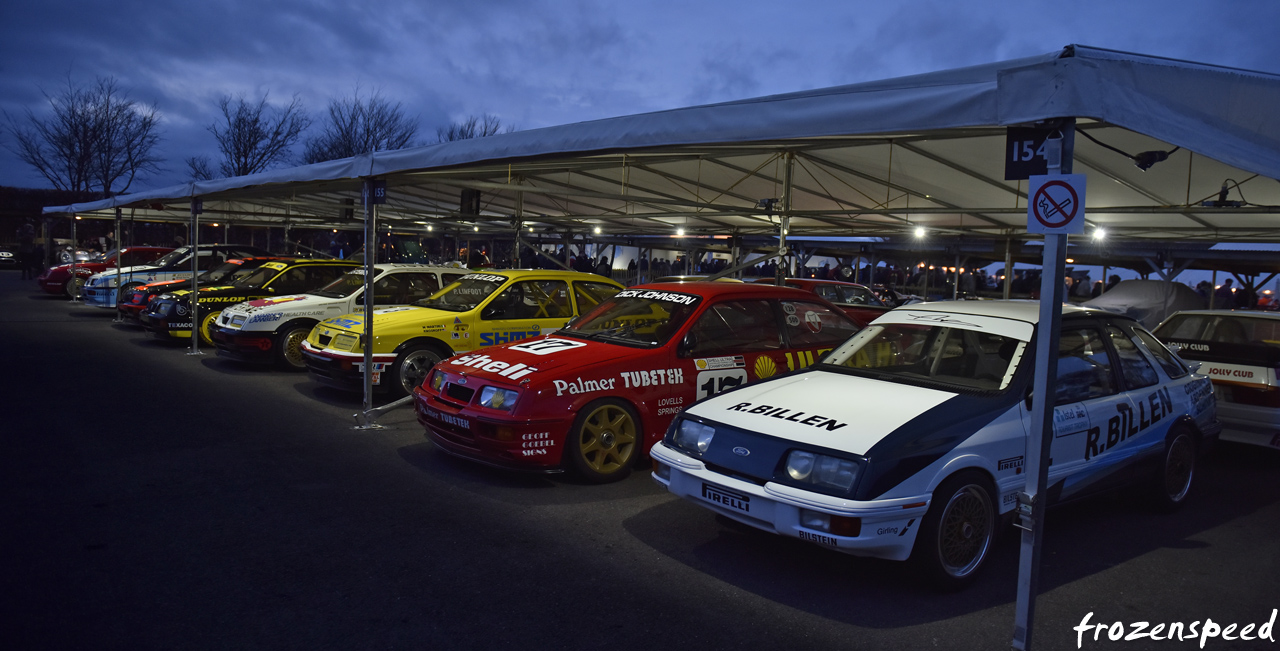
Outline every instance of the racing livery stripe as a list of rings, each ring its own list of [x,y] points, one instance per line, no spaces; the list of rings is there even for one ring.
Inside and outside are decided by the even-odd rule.
[[[1015,381],[1003,395],[996,397],[959,394],[918,415],[873,445],[865,455],[869,461],[864,475],[859,479],[855,499],[862,500],[876,499],[949,453],[975,435],[1018,403],[1024,394],[1023,383]]]

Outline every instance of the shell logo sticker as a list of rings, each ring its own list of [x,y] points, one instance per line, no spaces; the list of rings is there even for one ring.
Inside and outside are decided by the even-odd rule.
[[[776,365],[772,359],[763,355],[758,357],[754,365],[754,372],[758,379],[762,379],[773,376],[777,371]]]
[[[707,361],[704,359],[697,359],[696,364],[697,368],[704,371],[707,367]]]

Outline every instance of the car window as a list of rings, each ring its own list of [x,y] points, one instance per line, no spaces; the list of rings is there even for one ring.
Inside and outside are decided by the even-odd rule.
[[[1165,372],[1171,379],[1183,377],[1190,372],[1188,367],[1152,335],[1141,328],[1133,327],[1134,332],[1138,337],[1140,342],[1152,355]]]
[[[578,308],[578,314],[584,314],[604,300],[615,295],[621,290],[617,287],[610,284],[586,281],[574,281],[573,286]]]
[[[308,276],[307,269],[302,267],[295,267],[285,271],[269,282],[268,287],[277,295],[289,295],[303,292],[314,287],[308,287]]]
[[[842,287],[843,299],[841,302],[862,305],[880,305],[882,304],[867,288],[856,286],[848,286]]]
[[[1126,385],[1131,390],[1154,385],[1159,381],[1154,369],[1127,335],[1116,326],[1107,326],[1107,333],[1118,355],[1120,369]]]
[[[572,307],[569,300],[568,285],[565,281],[553,280],[527,280],[514,283],[497,295],[485,308],[482,313],[482,319],[489,320],[552,318],[567,318],[572,316]]]
[[[303,292],[325,286],[337,279],[351,269],[349,267],[334,265],[313,265],[306,268],[306,278],[303,289],[299,290],[294,293]]]
[[[407,304],[427,297],[439,290],[438,281],[436,275],[431,273],[402,273],[385,276],[375,283],[375,304],[390,305]]]
[[[1093,328],[1063,328],[1059,341],[1059,355],[1055,396],[1057,405],[1067,404],[1114,394],[1117,390],[1111,363],[1101,333]]]
[[[208,270],[216,267],[223,263],[226,259],[223,253],[215,251],[199,251],[198,269],[203,270]]]
[[[827,364],[853,369],[879,379],[929,386],[944,385],[950,389],[996,391],[1005,390],[1012,381],[1026,347],[1026,342],[986,331],[944,326],[893,323],[869,326],[822,361]]]
[[[857,326],[841,313],[836,312],[821,304],[805,301],[782,301],[780,307],[784,314],[784,332],[790,347],[807,348],[838,345],[858,331]]]
[[[774,311],[766,299],[725,301],[709,306],[698,319],[690,331],[695,340],[690,352],[692,356],[705,357],[782,349],[782,337]]]
[[[447,286],[461,279],[461,278],[467,274],[455,273],[444,273],[443,276],[443,281],[441,286]]]
[[[1180,339],[1187,340],[1201,340],[1211,318],[1206,315],[1175,315],[1156,329],[1159,338],[1166,340]]]

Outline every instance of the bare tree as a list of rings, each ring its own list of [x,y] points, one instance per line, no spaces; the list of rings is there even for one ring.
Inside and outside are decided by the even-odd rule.
[[[15,144],[11,149],[22,161],[32,166],[58,189],[78,191],[99,191],[108,196],[125,192],[137,178],[159,170],[160,159],[153,153],[160,139],[158,133],[159,113],[157,107],[141,105],[130,99],[114,78],[98,78],[92,86],[77,85],[68,77],[66,88],[56,95],[45,94],[53,113],[47,118],[38,117],[33,110],[27,109],[24,124],[5,112],[9,132]]]
[[[517,130],[511,125],[503,126],[499,117],[487,113],[481,116],[470,116],[461,122],[455,122],[446,128],[437,128],[437,134],[438,142],[445,142],[490,136],[500,133],[509,133]]]
[[[211,180],[218,177],[218,174],[214,172],[210,157],[206,155],[198,155],[186,159],[191,180],[198,181]]]
[[[207,127],[218,142],[222,157],[218,167],[221,177],[232,177],[258,173],[289,161],[294,146],[311,123],[300,98],[296,95],[286,107],[273,107],[268,102],[266,94],[256,103],[248,102],[244,96],[233,98],[223,95],[218,104],[224,119]],[[198,156],[186,159],[193,178],[212,178],[212,164],[207,157]]]
[[[411,145],[418,129],[417,122],[406,117],[399,102],[392,104],[375,91],[367,98],[362,97],[358,86],[351,96],[331,101],[328,108],[329,120],[321,134],[308,142],[303,162],[312,163],[351,157],[368,152],[400,149]]]

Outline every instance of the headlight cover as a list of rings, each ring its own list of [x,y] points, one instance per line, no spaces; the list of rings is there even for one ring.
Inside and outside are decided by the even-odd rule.
[[[787,457],[785,469],[790,479],[801,484],[809,484],[817,487],[847,492],[851,490],[857,478],[858,465],[855,461],[803,450],[792,450]]]
[[[705,453],[715,434],[715,428],[711,426],[689,419],[680,419],[677,424],[672,441],[679,447],[689,452],[700,454]]]
[[[439,372],[433,372],[430,381],[430,385],[431,389],[438,392],[443,385],[445,377],[443,373]]]
[[[513,410],[518,394],[516,391],[491,386],[487,386],[482,389],[481,393],[480,402],[481,406],[497,410],[509,412]]]

